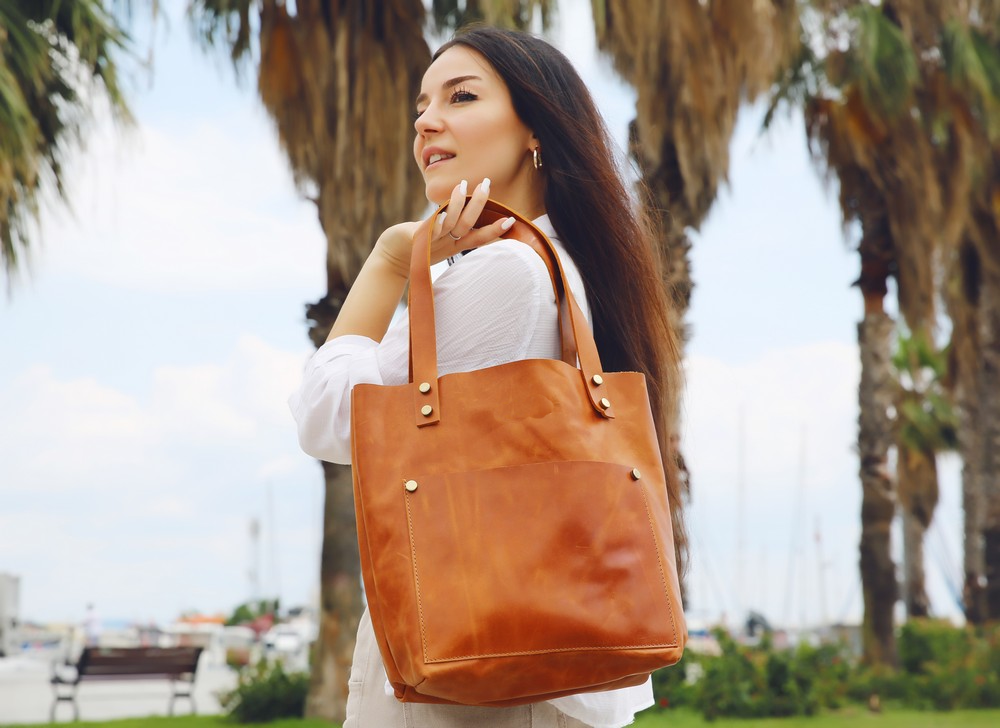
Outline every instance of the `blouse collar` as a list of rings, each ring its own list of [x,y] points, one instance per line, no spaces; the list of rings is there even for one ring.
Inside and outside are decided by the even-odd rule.
[[[553,227],[548,214],[544,214],[533,220],[532,221],[534,225],[540,229],[545,235],[551,239],[558,240],[558,235]]]

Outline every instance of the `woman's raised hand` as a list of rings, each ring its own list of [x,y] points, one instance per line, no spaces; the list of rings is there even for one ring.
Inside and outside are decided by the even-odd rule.
[[[514,224],[514,218],[502,218],[482,228],[474,228],[489,196],[490,181],[487,177],[468,197],[466,180],[454,187],[446,211],[438,216],[431,244],[431,263],[437,263],[460,252],[497,239]],[[426,236],[431,218],[420,222],[404,222],[388,228],[380,237],[376,245],[394,269],[404,278],[408,278],[412,248],[415,240],[422,235]]]

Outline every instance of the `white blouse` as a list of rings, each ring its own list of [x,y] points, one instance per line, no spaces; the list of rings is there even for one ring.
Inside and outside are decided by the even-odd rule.
[[[528,358],[559,358],[561,354],[556,302],[547,268],[536,252],[523,243],[505,240],[490,244],[460,258],[436,278],[434,289],[439,374],[470,371]],[[359,383],[395,385],[408,382],[409,322],[405,315],[395,319],[380,343],[357,335],[341,336],[322,345],[307,362],[300,387],[289,399],[302,449],[315,458],[335,463],[350,464],[350,400],[352,387]],[[653,705],[651,680],[641,686],[603,692],[583,693],[550,701],[561,712],[596,728],[619,728],[631,724],[635,713]],[[584,285],[575,265],[557,237],[546,214],[533,222],[554,242],[573,294],[590,321]]]

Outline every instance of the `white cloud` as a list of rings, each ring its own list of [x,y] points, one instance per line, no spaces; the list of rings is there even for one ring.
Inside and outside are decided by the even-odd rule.
[[[36,275],[59,272],[140,291],[175,292],[193,291],[264,290],[289,286],[320,287],[325,256],[325,242],[313,204],[301,200],[292,187],[291,178],[272,131],[260,114],[244,113],[240,117],[222,118],[181,128],[159,128],[149,124],[137,126],[124,141],[108,123],[99,124],[89,151],[75,161],[71,179],[88,181],[71,188],[72,207],[83,214],[77,220],[59,211],[46,216],[44,255],[35,268]]]
[[[70,381],[59,380],[47,366],[35,366],[0,388],[0,438],[5,454],[2,476],[5,488],[45,493],[76,487],[79,482],[93,479],[92,488],[102,491],[108,485],[99,475],[112,469],[136,468],[141,464],[142,452],[152,433],[153,424],[149,416],[134,399],[114,389],[87,378]]]
[[[798,560],[814,551],[813,534],[818,517],[826,544],[851,545],[828,555],[843,572],[855,557],[859,496],[854,458],[850,454],[854,436],[856,389],[859,367],[856,347],[835,342],[773,350],[741,364],[706,356],[691,355],[686,365],[687,385],[683,447],[692,476],[694,502],[688,515],[692,541],[692,599],[698,610],[735,615],[752,606],[778,621],[818,620],[823,605],[819,604],[813,569],[805,569]],[[808,578],[811,593],[802,614],[800,592]]]
[[[826,619],[860,621],[862,606],[858,568],[861,494],[856,453],[857,389],[860,367],[856,346],[831,341],[768,351],[761,356],[739,364],[704,356],[692,356],[687,363],[688,388],[685,403],[684,450],[692,475],[694,500],[687,517],[692,541],[691,590],[695,613],[739,619],[746,609],[758,609],[776,624],[814,624]],[[942,500],[928,554],[960,555],[960,513],[956,458],[941,459]],[[943,556],[927,559],[928,589],[935,609],[956,619],[959,615],[947,580],[955,577]],[[744,421],[742,473],[740,463],[740,414]],[[899,548],[893,552],[899,565]]]
[[[758,472],[771,473],[775,467],[796,468],[803,437],[808,445],[806,456],[822,462],[841,460],[852,444],[859,364],[856,348],[833,341],[799,347],[771,350],[759,358],[743,364],[729,363],[707,356],[691,356],[686,364],[687,390],[684,403],[685,437],[690,458],[702,468],[713,472],[732,471],[737,459],[741,416],[743,421],[746,464]],[[831,474],[824,469],[818,468],[808,476],[825,483]]]
[[[322,480],[318,466],[298,449],[285,400],[300,378],[303,352],[284,352],[253,336],[243,336],[224,360],[183,367],[159,367],[148,377],[149,396],[137,399],[88,378],[59,377],[46,367],[36,367],[0,386],[0,439],[4,451],[0,487],[5,505],[0,520],[0,553],[4,554],[3,570],[23,574],[23,616],[36,619],[72,619],[89,599],[101,602],[114,616],[167,619],[186,607],[228,609],[247,596],[248,524],[251,517],[262,518],[266,529],[298,535],[283,539],[272,560],[285,576],[286,593],[299,602],[311,594],[318,575],[318,541]],[[283,521],[267,520],[264,488],[273,486],[272,500]]]

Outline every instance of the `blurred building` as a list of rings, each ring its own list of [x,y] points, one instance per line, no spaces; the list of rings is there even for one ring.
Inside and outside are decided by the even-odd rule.
[[[20,577],[6,573],[0,573],[0,657],[10,656],[20,651],[20,639],[18,635],[20,627]]]

